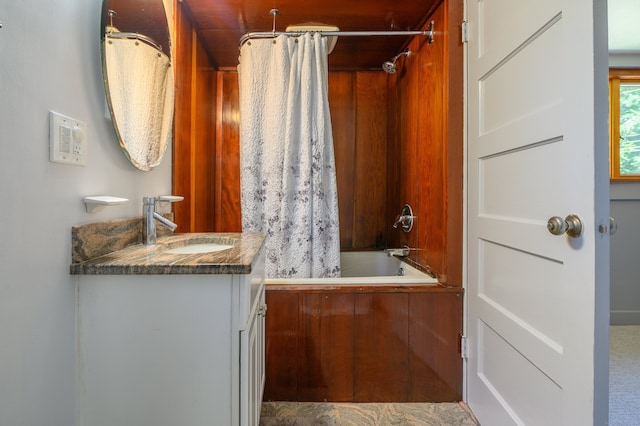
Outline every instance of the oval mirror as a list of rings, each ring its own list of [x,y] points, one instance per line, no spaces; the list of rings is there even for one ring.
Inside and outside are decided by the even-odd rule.
[[[160,163],[170,140],[173,118],[174,86],[169,25],[163,0],[103,0],[101,28],[103,71],[107,102],[117,138],[126,156],[133,165],[142,171],[150,171]]]

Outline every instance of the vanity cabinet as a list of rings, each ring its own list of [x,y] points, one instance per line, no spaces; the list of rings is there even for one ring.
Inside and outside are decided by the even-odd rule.
[[[88,275],[78,275],[78,425],[83,426],[141,425],[192,426],[201,425],[258,426],[264,381],[264,323],[266,310],[264,291],[264,254],[259,254],[247,274]]]

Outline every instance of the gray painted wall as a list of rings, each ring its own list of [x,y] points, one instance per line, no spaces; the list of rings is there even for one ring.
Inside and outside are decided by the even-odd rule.
[[[640,182],[616,182],[610,184],[610,214],[616,221],[618,225],[618,232],[611,239],[610,316],[610,321],[612,325],[640,324]],[[609,65],[613,68],[640,68],[640,54],[635,52],[625,54],[615,53],[609,54]]]
[[[611,53],[609,56],[609,66],[612,68],[636,68],[640,66],[640,53],[634,52],[623,53],[617,52],[619,53]]]
[[[611,324],[619,325],[628,324],[640,324],[640,183],[631,183],[617,182],[611,184],[611,200],[610,204],[611,216],[615,218],[618,225],[618,232],[611,237],[611,261],[610,318]]]
[[[71,257],[71,229],[73,225],[141,215],[141,197],[169,193],[171,186],[171,162],[169,156],[154,172],[139,172],[126,161],[114,136],[111,123],[103,117],[105,112],[99,46],[101,0],[21,0],[0,2],[0,115],[0,276],[0,426],[72,426],[76,424],[76,279],[68,274]],[[88,123],[88,162],[86,167],[49,163],[49,109],[79,119]],[[109,207],[97,214],[87,214],[82,200],[83,196],[100,194],[124,197],[131,201],[126,205]]]

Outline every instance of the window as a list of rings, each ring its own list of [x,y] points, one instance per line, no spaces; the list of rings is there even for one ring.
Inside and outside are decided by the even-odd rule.
[[[610,175],[612,181],[640,181],[640,70],[618,69],[612,69],[609,76],[610,100]]]

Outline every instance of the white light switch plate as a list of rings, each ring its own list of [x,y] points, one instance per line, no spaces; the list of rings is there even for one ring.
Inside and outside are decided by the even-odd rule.
[[[87,124],[81,121],[50,111],[50,162],[56,162],[84,166],[87,158]]]

